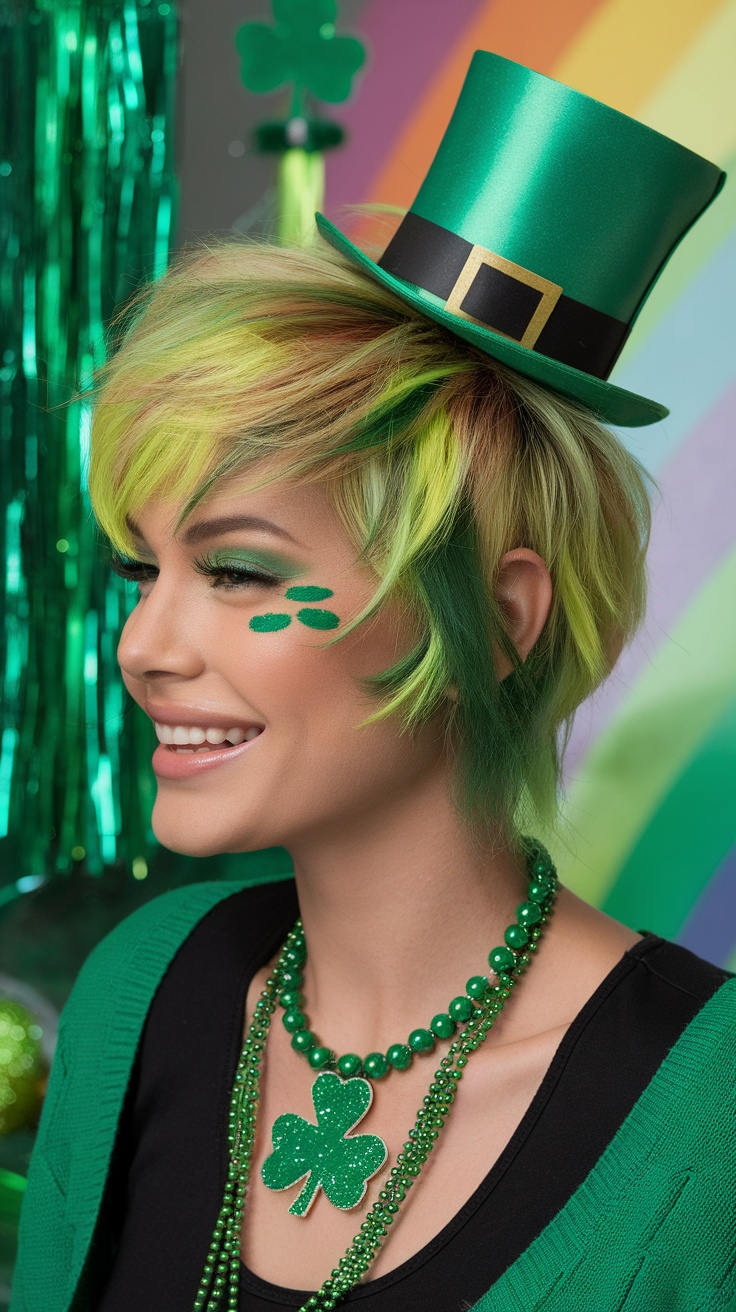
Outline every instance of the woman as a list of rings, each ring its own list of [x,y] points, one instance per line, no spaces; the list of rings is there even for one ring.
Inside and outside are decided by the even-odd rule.
[[[372,1309],[723,1309],[736,1294],[726,1199],[735,1182],[732,1143],[735,989],[727,973],[646,930],[635,931],[587,905],[563,885],[534,833],[554,818],[563,739],[576,707],[602,682],[642,617],[649,506],[645,472],[598,418],[647,424],[664,411],[605,382],[632,318],[668,253],[723,181],[711,164],[569,89],[480,51],[427,182],[379,265],[321,221],[330,242],[303,252],[225,241],[186,255],[140,301],[98,388],[89,483],[94,511],[115,552],[114,568],[141,591],[118,647],[127,690],[156,726],[154,832],[163,845],[192,856],[286,846],[296,879],[254,887],[228,882],[174,890],[129,916],[88,958],[67,1007],[29,1182],[12,1311],[314,1308],[353,1303]],[[501,176],[516,182],[515,231],[500,239]],[[615,276],[601,265],[601,232],[631,245]],[[538,161],[518,194],[523,152]],[[458,174],[459,141],[477,153]],[[637,170],[646,172],[649,209],[644,211]]]

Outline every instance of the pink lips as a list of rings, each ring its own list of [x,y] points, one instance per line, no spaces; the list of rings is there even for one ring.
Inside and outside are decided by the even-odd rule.
[[[215,748],[205,751],[179,751],[162,743],[157,746],[152,758],[152,767],[157,777],[163,779],[181,779],[195,777],[227,761],[233,761],[249,750],[258,742],[257,738],[238,745],[220,749]]]
[[[159,743],[152,756],[152,766],[157,778],[175,780],[195,777],[228,761],[233,761],[252,748],[258,738],[237,745],[220,748],[212,747],[204,751],[179,751],[168,745]],[[179,703],[149,702],[145,706],[145,710],[152,720],[160,724],[192,727],[229,729],[239,727],[246,731],[254,727],[263,728],[254,717],[249,719],[226,712],[189,706]]]

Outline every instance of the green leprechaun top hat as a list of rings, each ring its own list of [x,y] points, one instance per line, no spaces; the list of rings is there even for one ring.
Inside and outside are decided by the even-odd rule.
[[[562,394],[584,403],[608,422],[643,427],[668,414],[664,406],[608,383],[607,379],[641,306],[674,248],[720,190],[726,175],[716,166],[658,132],[554,80],[495,54],[476,50],[447,131],[413,205],[378,263],[366,256],[321,214],[316,215],[319,231],[334,246],[407,303],[498,360]]]

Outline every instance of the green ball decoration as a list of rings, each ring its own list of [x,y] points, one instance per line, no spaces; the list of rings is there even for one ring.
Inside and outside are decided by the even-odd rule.
[[[46,1069],[39,1042],[43,1031],[33,1016],[23,1006],[7,997],[0,997],[0,1136],[17,1129],[32,1127],[38,1119],[45,1089]]]
[[[524,902],[517,907],[516,912],[517,919],[519,923],[527,927],[532,927],[541,921],[542,912],[538,903],[534,902]]]
[[[448,1012],[452,1019],[461,1023],[469,1019],[473,1011],[473,1004],[467,996],[463,995],[459,995],[451,1001],[448,1008]]]
[[[387,1051],[387,1058],[392,1067],[401,1071],[405,1070],[410,1066],[413,1054],[407,1044],[392,1044]]]
[[[486,977],[478,975],[470,978],[466,984],[466,991],[470,998],[475,999],[479,999],[483,997],[488,987],[488,981]]]
[[[435,1038],[431,1031],[425,1028],[420,1027],[412,1031],[408,1038],[408,1045],[413,1052],[422,1053],[430,1052],[434,1049],[435,1043]]]
[[[288,991],[300,989],[302,984],[302,970],[292,967],[283,970],[281,974],[281,982],[282,988]]]
[[[308,1030],[303,1029],[294,1033],[291,1040],[291,1046],[295,1051],[308,1054],[312,1048],[316,1046],[316,1039],[314,1034]]]
[[[529,933],[523,926],[516,924],[508,927],[505,931],[504,936],[506,944],[513,949],[521,949],[525,947],[529,940]]]
[[[282,1022],[285,1029],[290,1033],[294,1033],[299,1030],[306,1028],[306,1019],[303,1013],[299,1010],[290,1010],[285,1012],[282,1017]]]
[[[302,967],[306,959],[306,946],[304,942],[294,944],[288,949],[285,955],[285,960],[289,967],[294,967],[298,968]]]
[[[298,990],[294,989],[290,989],[280,994],[280,1005],[286,1010],[298,1009],[302,1007],[304,1002],[304,995]]]
[[[319,1046],[308,1049],[307,1058],[310,1065],[313,1069],[321,1069],[327,1065],[333,1058],[333,1052],[327,1047]]]
[[[374,1052],[367,1055],[363,1063],[363,1068],[366,1075],[373,1079],[381,1079],[387,1074],[390,1068],[386,1058],[381,1052]]]
[[[441,1039],[445,1039],[451,1037],[454,1033],[456,1029],[456,1023],[448,1013],[439,1013],[433,1017],[430,1023],[430,1029],[435,1036]]]
[[[546,881],[537,879],[530,883],[528,892],[530,900],[543,905],[549,900],[552,892],[552,885]]]
[[[356,1054],[349,1053],[340,1057],[337,1062],[337,1068],[340,1074],[347,1078],[359,1075],[362,1068],[362,1059]]]
[[[513,953],[508,947],[502,946],[498,946],[489,953],[488,959],[491,969],[498,973],[509,970],[515,963],[515,958]]]

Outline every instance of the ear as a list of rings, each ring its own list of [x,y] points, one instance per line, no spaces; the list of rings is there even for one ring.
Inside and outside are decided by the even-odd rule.
[[[499,563],[494,592],[507,621],[507,631],[522,660],[525,660],[541,633],[548,616],[552,599],[552,585],[550,575],[544,560],[530,548],[516,548],[504,555]],[[512,668],[508,658],[497,650],[495,659],[499,681],[505,678]]]

